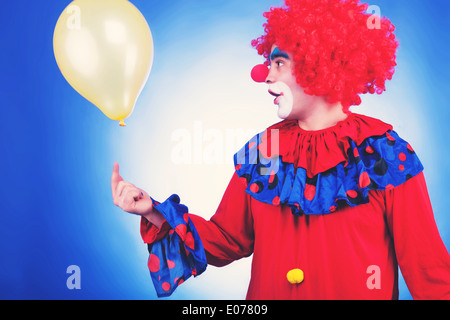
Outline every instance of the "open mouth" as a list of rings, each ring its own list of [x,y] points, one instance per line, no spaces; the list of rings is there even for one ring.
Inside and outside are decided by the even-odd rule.
[[[274,102],[274,104],[279,104],[279,99],[282,95],[283,97],[283,92],[277,93],[269,89],[268,91],[269,93],[270,94],[275,97]]]

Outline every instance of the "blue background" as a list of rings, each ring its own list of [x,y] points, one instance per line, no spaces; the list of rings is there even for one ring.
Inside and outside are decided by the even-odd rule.
[[[252,130],[237,140],[236,147],[244,143],[246,138],[278,120],[271,99],[263,85],[253,83],[249,77],[250,67],[263,61],[250,46],[250,40],[262,34],[263,12],[280,1],[270,0],[160,1],[132,0],[147,20],[154,36],[155,58],[152,72],[126,128],[121,128],[71,88],[60,73],[53,55],[52,38],[56,20],[70,1],[15,1],[3,2],[0,14],[0,89],[1,107],[0,128],[1,171],[0,194],[0,299],[156,299],[147,267],[147,251],[139,236],[139,218],[124,213],[111,202],[110,177],[114,160],[120,162],[122,175],[161,201],[177,192],[192,211],[208,218],[214,213],[233,170],[231,162],[233,150],[224,150],[225,162],[175,163],[169,155],[174,144],[173,132],[180,129],[195,138],[201,124],[203,133],[230,128]],[[397,72],[384,95],[363,97],[363,105],[352,111],[377,117],[394,125],[396,131],[413,145],[423,163],[437,224],[444,243],[450,248],[450,222],[446,200],[450,191],[449,167],[450,139],[448,100],[450,2],[446,1],[373,1],[397,27],[396,35],[400,41]],[[171,299],[244,299],[248,282],[250,259],[221,269],[209,267],[205,274],[181,286]],[[81,270],[81,290],[68,290],[66,268],[77,264]],[[411,299],[405,284],[400,282],[401,299]]]

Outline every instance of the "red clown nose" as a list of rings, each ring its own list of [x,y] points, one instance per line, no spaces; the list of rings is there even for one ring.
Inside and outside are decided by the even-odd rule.
[[[254,67],[251,72],[251,78],[256,82],[260,83],[265,82],[267,77],[269,73],[269,70],[267,66],[263,64],[259,64]]]

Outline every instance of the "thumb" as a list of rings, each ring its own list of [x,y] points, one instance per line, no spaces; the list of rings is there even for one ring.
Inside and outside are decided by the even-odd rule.
[[[119,182],[122,181],[123,181],[123,179],[120,175],[119,170],[119,164],[116,162],[114,162],[113,170],[111,178],[111,185],[113,196],[115,193],[115,191]]]
[[[117,173],[118,175],[119,171],[119,166],[118,162],[114,162],[113,168],[113,172]]]

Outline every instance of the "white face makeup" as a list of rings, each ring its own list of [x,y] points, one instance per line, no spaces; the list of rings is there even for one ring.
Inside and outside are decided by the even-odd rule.
[[[293,95],[288,85],[281,81],[269,84],[269,93],[277,98],[274,99],[274,104],[278,105],[278,117],[282,119],[287,119],[291,113],[293,109]]]
[[[292,72],[292,61],[291,57],[288,53],[281,50],[274,44],[269,58],[271,63],[269,73],[265,81],[269,86],[269,93],[275,97],[274,104],[278,105],[278,117],[285,120],[292,117],[294,112],[294,99],[295,95],[293,90],[301,90],[301,88],[297,85],[295,77]]]

